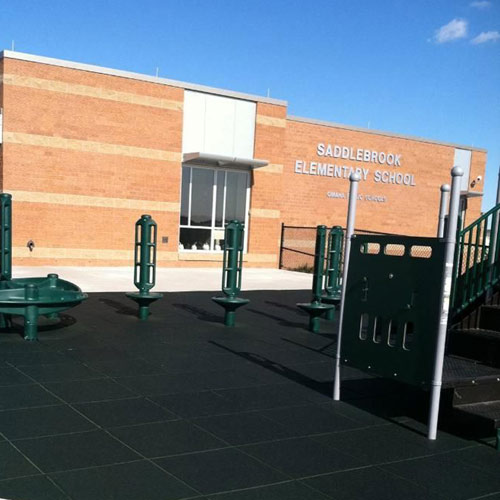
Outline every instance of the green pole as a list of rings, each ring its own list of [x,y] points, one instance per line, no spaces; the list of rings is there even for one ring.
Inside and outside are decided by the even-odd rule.
[[[0,267],[1,265],[0,274],[0,280],[11,280],[12,276],[12,195],[4,193],[0,195],[1,214],[0,237]]]
[[[237,220],[233,220],[226,225],[224,237],[224,244],[222,282],[222,291],[225,297],[213,297],[212,300],[223,307],[225,311],[224,320],[225,326],[232,327],[235,325],[235,311],[240,307],[248,303],[249,300],[238,297],[241,287],[242,272],[243,252],[243,237],[244,231],[242,223]]]
[[[330,229],[328,240],[327,262],[326,269],[325,290],[326,294],[323,298],[326,302],[339,299],[340,293],[340,269],[342,254],[342,247],[343,231],[340,226],[335,226]],[[335,309],[333,308],[327,310],[326,315],[326,319],[331,321],[334,319]]]
[[[157,225],[150,215],[145,214],[136,222],[135,229],[134,268],[134,284],[140,293],[127,293],[126,295],[137,303],[139,307],[138,316],[141,320],[147,319],[150,313],[149,308],[150,304],[163,296],[159,293],[151,293],[150,290],[155,286],[156,268]]]

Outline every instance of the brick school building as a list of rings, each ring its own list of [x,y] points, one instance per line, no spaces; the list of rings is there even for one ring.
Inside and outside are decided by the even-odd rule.
[[[8,51],[0,54],[0,106],[1,110],[0,189],[13,195],[13,249],[14,265],[124,266],[133,263],[134,223],[144,213],[151,214],[158,224],[158,266],[220,266],[224,223],[235,218],[245,223],[245,266],[274,267],[278,265],[281,223],[298,226],[345,225],[349,174],[354,169],[361,175],[356,228],[409,235],[435,236],[441,184],[449,182],[449,171],[455,163],[465,169],[462,190],[468,200],[467,221],[479,217],[487,151],[473,147],[291,116],[284,101],[89,65]],[[30,239],[36,244],[31,252],[26,245]]]

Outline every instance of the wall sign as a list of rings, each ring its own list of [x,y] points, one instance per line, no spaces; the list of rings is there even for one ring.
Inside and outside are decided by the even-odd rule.
[[[402,161],[402,155],[390,152],[382,152],[374,150],[321,143],[317,143],[316,155],[324,159],[324,161],[313,161],[295,160],[294,173],[299,174],[348,179],[352,172],[358,173],[363,181],[370,179],[377,183],[412,187],[416,186],[414,174],[407,173],[399,171]],[[339,164],[342,162],[334,163],[329,163],[327,158],[334,158],[352,161],[357,163],[361,162],[371,164],[366,166]],[[373,167],[384,166],[381,168],[377,168],[372,172]]]

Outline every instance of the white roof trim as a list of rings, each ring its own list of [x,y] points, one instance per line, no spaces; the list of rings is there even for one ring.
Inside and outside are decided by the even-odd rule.
[[[190,90],[219,95],[256,102],[260,102],[283,106],[287,106],[287,101],[276,99],[211,87],[163,78],[150,76],[138,73],[119,70],[98,66],[40,56],[8,50],[5,50],[0,53],[0,59],[7,58],[20,60],[79,70],[131,79],[182,88]]]
[[[228,167],[237,168],[254,169],[263,167],[268,165],[268,161],[264,160],[240,158],[214,154],[198,152],[193,152],[183,154],[183,163],[191,164],[202,164],[220,167]]]
[[[463,145],[429,139],[416,136],[407,135],[355,126],[350,126],[333,122],[293,116],[287,116],[287,120],[313,124],[323,126],[367,133],[405,139],[433,144],[453,147],[463,149],[474,151],[487,152],[487,149],[467,145]]]

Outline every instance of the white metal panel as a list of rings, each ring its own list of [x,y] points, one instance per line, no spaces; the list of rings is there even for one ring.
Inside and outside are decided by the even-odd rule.
[[[183,152],[200,152],[204,150],[205,132],[205,117],[206,95],[198,92],[185,91],[184,96],[183,132]]]
[[[458,166],[462,168],[464,172],[461,182],[461,191],[469,191],[469,184],[471,157],[471,150],[455,149],[454,162],[454,166]]]
[[[254,158],[254,138],[255,130],[256,104],[252,102],[242,101],[235,101],[235,112],[234,149],[234,156],[242,158]]]
[[[235,99],[226,98],[207,94],[206,98],[205,135],[204,152],[224,155],[233,156],[234,142]]]
[[[187,153],[196,152],[223,155],[230,157],[254,158],[254,142],[256,107],[256,103],[247,101],[196,92],[185,91],[183,134],[183,152]]]

